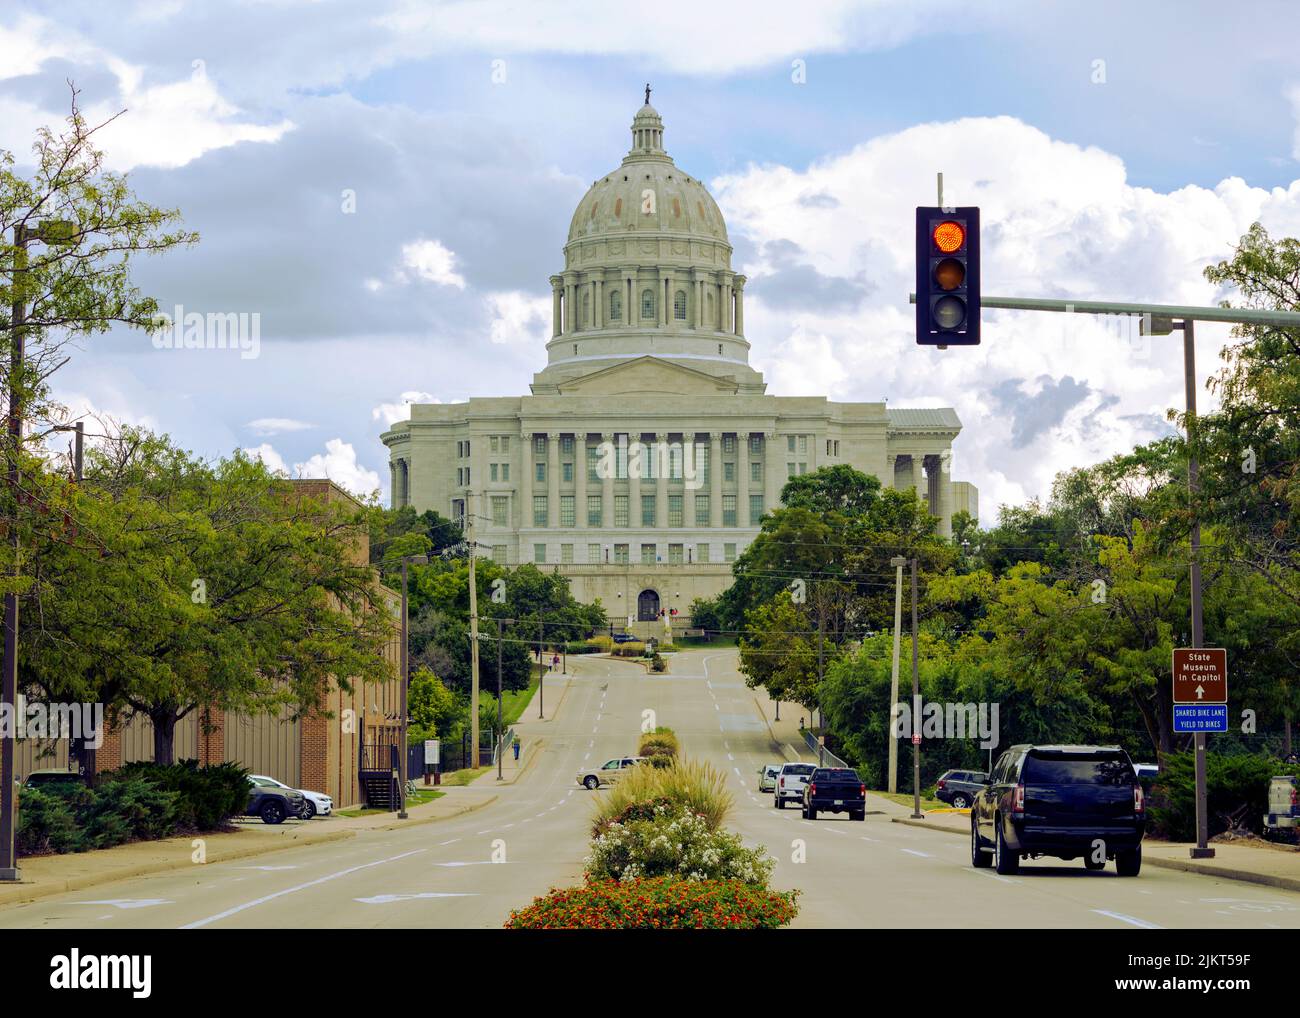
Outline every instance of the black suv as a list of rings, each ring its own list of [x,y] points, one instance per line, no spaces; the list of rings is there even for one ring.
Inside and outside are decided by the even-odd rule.
[[[1141,866],[1141,845],[1146,823],[1144,793],[1128,755],[1118,746],[1011,746],[999,759],[989,779],[976,796],[971,813],[971,861],[979,869],[994,864],[1001,875],[1017,872],[1021,858],[1048,856],[1068,860],[1082,857],[1088,870],[1103,870],[1107,859],[1114,859],[1119,876],[1137,876]]]
[[[249,777],[250,794],[244,815],[260,817],[264,823],[273,825],[282,823],[287,818],[303,818],[306,807],[306,799],[299,790],[287,789]]]
[[[959,809],[963,809],[971,806],[977,793],[983,789],[988,773],[979,771],[948,770],[936,782],[935,798]]]

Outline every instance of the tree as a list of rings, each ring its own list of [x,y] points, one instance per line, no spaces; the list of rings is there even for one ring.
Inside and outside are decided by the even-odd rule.
[[[781,501],[786,507],[806,509],[814,513],[836,512],[848,517],[862,516],[870,512],[881,492],[881,483],[877,478],[863,473],[846,464],[820,468],[812,473],[791,477],[782,488]]]
[[[463,721],[464,708],[454,693],[443,684],[434,673],[422,667],[414,672],[408,692],[408,743],[414,746],[429,739],[449,737],[457,721]]]
[[[311,497],[239,452],[215,463],[205,463],[159,436],[129,427],[115,440],[89,450],[85,483],[75,490],[73,508],[88,527],[75,543],[50,538],[34,548],[31,587],[24,593],[22,679],[53,698],[95,700],[121,712],[146,714],[153,724],[155,760],[171,763],[175,723],[201,708],[270,713],[286,706],[298,715],[320,707],[333,682],[350,692],[355,682],[392,678],[383,650],[392,637],[395,612],[369,564],[355,562],[354,548],[365,523],[364,510]]]

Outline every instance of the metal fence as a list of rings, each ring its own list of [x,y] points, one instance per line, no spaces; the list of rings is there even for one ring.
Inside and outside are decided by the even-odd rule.
[[[812,730],[804,728],[803,733],[804,740],[810,752],[818,758],[819,766],[849,769],[854,769],[852,766],[830,750],[819,744],[817,736],[813,734]]]

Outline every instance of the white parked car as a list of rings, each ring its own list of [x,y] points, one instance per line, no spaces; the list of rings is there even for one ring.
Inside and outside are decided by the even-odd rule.
[[[613,784],[624,774],[645,761],[643,756],[614,758],[599,767],[580,770],[577,775],[577,783],[593,791],[602,785]]]
[[[305,807],[301,819],[306,820],[311,819],[317,815],[326,816],[332,812],[332,798],[326,794],[302,789],[297,789],[305,799]],[[250,780],[262,784],[267,784],[286,789],[292,788],[276,779],[261,775],[249,775]]]

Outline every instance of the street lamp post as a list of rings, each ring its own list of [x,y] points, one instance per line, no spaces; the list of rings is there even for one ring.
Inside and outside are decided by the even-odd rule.
[[[890,561],[896,572],[895,610],[889,712],[888,790],[892,795],[897,793],[897,784],[898,733],[894,730],[896,722],[896,711],[898,700],[901,638],[902,584],[903,569],[908,562],[904,556],[893,556]]]
[[[408,815],[406,809],[408,758],[408,695],[409,673],[408,618],[408,564],[422,565],[428,563],[427,555],[402,556],[401,635],[399,698],[400,729],[399,750],[399,819],[406,819]]]
[[[19,277],[27,272],[27,246],[32,241],[42,241],[48,244],[68,243],[74,227],[65,221],[46,220],[32,227],[20,222],[13,227],[14,263],[12,278],[13,299],[10,322],[10,354],[7,479],[12,501],[12,518],[8,520],[13,579],[18,579],[20,544],[18,517],[18,500],[22,443],[22,380],[27,312]],[[4,738],[0,740],[0,882],[21,880],[15,849],[16,820],[15,761],[15,739]],[[14,712],[17,704],[17,673],[19,613],[16,589],[4,596],[4,626],[3,659],[0,669],[0,711]]]
[[[912,650],[913,736],[912,740],[913,756],[914,809],[912,819],[925,819],[920,807],[920,744],[919,737],[921,729],[919,679],[919,666],[917,584],[918,560],[914,556],[911,560],[911,612]]]

